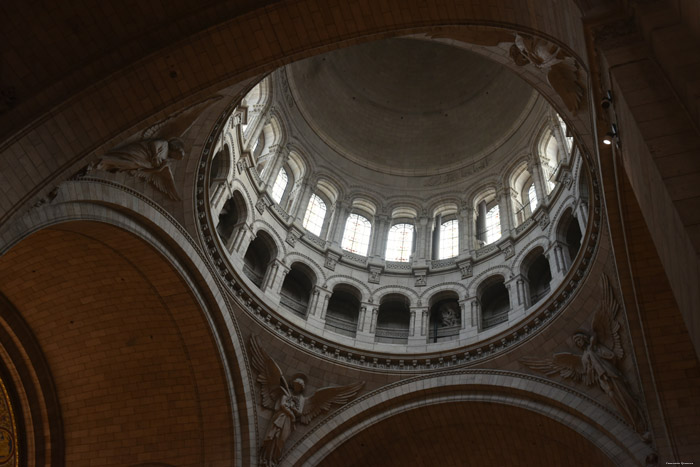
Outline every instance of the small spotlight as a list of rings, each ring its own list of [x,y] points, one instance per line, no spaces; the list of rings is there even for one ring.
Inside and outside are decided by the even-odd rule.
[[[612,124],[611,131],[606,134],[603,139],[603,144],[607,145],[611,145],[617,140],[618,136],[618,132],[616,124]]]
[[[608,109],[611,105],[613,101],[613,98],[611,90],[606,91],[606,95],[602,98],[601,105],[603,109]],[[611,143],[606,143],[609,144]]]

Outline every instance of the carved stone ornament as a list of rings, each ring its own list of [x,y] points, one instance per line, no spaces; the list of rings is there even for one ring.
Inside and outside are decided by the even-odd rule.
[[[300,237],[301,235],[297,232],[293,230],[289,230],[287,234],[285,242],[286,241],[290,246],[295,246],[297,241]]]
[[[417,275],[415,278],[415,286],[418,287],[422,287],[427,285],[427,278],[426,274],[420,274],[422,275]]]
[[[325,258],[324,267],[332,271],[334,271],[338,261],[340,258],[340,256],[335,254],[329,253],[328,253]]]
[[[504,258],[507,259],[512,258],[515,254],[513,242],[508,242],[502,245],[500,245],[500,249],[502,250],[504,254]]]
[[[2,380],[0,380],[0,465],[10,467],[15,467],[19,466],[19,457],[17,449],[18,441],[17,437],[18,435],[14,413],[9,396]]]
[[[458,267],[460,268],[461,276],[462,280],[473,276],[473,267],[472,263],[469,259],[468,261],[462,263],[458,263]]]
[[[276,466],[280,458],[287,440],[298,422],[307,425],[317,416],[330,410],[333,404],[342,405],[353,399],[364,386],[364,381],[345,386],[335,386],[318,389],[315,393],[307,398],[304,394],[307,379],[306,375],[299,373],[292,376],[291,381],[287,381],[278,365],[265,351],[258,340],[257,336],[251,336],[250,343],[252,366],[258,374],[257,380],[261,387],[261,406],[274,411],[261,445],[259,455],[259,465],[267,467]]]
[[[255,205],[255,207],[260,214],[263,214],[265,210],[266,206],[266,203],[263,197],[259,198]]]
[[[380,281],[381,268],[371,267],[370,268],[370,272],[368,280],[368,282],[378,284]]]
[[[540,213],[537,218],[538,225],[539,225],[542,230],[546,229],[550,222],[550,220],[548,214],[544,211],[540,211]]]
[[[599,307],[593,316],[589,331],[579,330],[573,334],[573,341],[582,353],[576,354],[567,352],[557,353],[549,358],[524,357],[519,361],[532,369],[550,376],[557,374],[561,377],[589,386],[596,385],[604,392],[620,414],[641,436],[646,441],[650,441],[650,435],[647,431],[647,424],[641,408],[622,373],[617,367],[617,362],[625,356],[619,332],[620,324],[616,319],[619,307],[608,278],[603,274],[601,281],[603,296]]]

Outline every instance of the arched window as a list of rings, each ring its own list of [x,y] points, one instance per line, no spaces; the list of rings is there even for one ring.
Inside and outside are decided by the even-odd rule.
[[[320,236],[327,209],[326,205],[322,199],[313,193],[309,201],[303,221],[303,227],[305,228],[315,235]]]
[[[500,213],[499,205],[495,204],[487,213],[485,217],[485,244],[490,244],[498,240],[501,236]]]
[[[457,256],[459,252],[458,220],[454,219],[442,223],[440,228],[439,249],[438,259],[445,259]]]
[[[529,188],[528,191],[528,196],[530,207],[531,212],[535,210],[536,209],[538,205],[538,201],[537,197],[534,183],[532,183]]]
[[[367,256],[371,231],[371,224],[369,220],[357,214],[351,214],[347,219],[341,246],[346,250],[363,256]]]
[[[545,181],[545,186],[548,195],[554,189],[556,182],[555,177],[559,162],[558,157],[559,146],[555,137],[550,133],[541,153],[540,158],[542,170]]]
[[[391,261],[406,262],[408,261],[412,251],[414,226],[410,224],[403,223],[401,224],[397,224],[391,227],[388,236],[386,254],[386,260]]]
[[[279,204],[281,201],[288,183],[288,176],[284,168],[281,168],[273,186],[272,193],[272,197],[275,202]]]

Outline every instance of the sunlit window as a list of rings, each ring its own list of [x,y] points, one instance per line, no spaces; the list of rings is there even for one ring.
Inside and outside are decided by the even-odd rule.
[[[490,244],[497,240],[501,237],[500,214],[499,206],[496,205],[488,211],[485,218],[485,225],[486,229],[485,236],[485,244]]]
[[[351,214],[348,218],[346,224],[342,241],[341,247],[346,250],[363,256],[367,255],[371,231],[371,223],[365,218],[356,214]]]
[[[530,187],[528,191],[528,195],[530,206],[531,211],[533,211],[537,208],[538,204],[538,202],[534,182]]]
[[[323,224],[327,208],[325,202],[318,196],[312,193],[303,221],[303,227],[310,231],[312,233],[318,236],[321,234]]]
[[[458,255],[459,251],[458,224],[458,220],[452,220],[442,223],[440,228],[439,249],[439,259],[444,259],[454,257]]]
[[[386,260],[390,261],[407,262],[411,254],[413,241],[413,225],[403,223],[405,224],[397,224],[391,227],[388,236],[386,254]]]
[[[558,120],[563,134],[564,134],[565,138],[567,153],[570,152],[573,144],[573,137],[571,136],[567,136],[567,126],[563,119],[557,113]]]
[[[548,195],[555,188],[555,176],[558,165],[558,144],[554,136],[550,135],[546,145],[544,149],[544,153],[540,155],[541,164],[544,177],[545,185]]]
[[[279,204],[281,201],[288,182],[288,177],[286,171],[282,168],[281,168],[272,189],[272,197],[275,202]]]

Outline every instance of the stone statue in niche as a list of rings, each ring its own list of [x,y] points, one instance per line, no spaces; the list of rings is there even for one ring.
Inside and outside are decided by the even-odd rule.
[[[441,322],[444,327],[448,327],[455,326],[459,325],[459,314],[458,305],[455,303],[443,303],[440,307],[440,312]]]
[[[343,405],[353,399],[366,383],[360,382],[345,386],[327,387],[319,389],[312,395],[307,398],[304,394],[307,377],[299,372],[291,377],[291,384],[286,380],[277,364],[265,351],[261,346],[256,336],[252,336],[250,341],[252,365],[258,374],[257,380],[261,385],[261,404],[274,412],[262,442],[259,455],[259,465],[267,467],[276,466],[282,453],[286,441],[291,434],[297,422],[307,425],[316,417],[322,413],[328,412],[333,404]]]
[[[124,172],[130,175],[144,179],[172,199],[180,200],[173,173],[173,164],[177,161],[182,160],[185,155],[185,146],[180,137],[187,132],[201,112],[212,102],[222,97],[216,96],[198,103],[178,112],[146,129],[136,138],[126,142],[110,150],[87,167],[87,171],[100,170],[111,172]]]
[[[565,352],[554,354],[552,358],[543,359],[528,357],[519,360],[525,365],[548,376],[558,374],[563,378],[586,384],[588,386],[597,385],[608,397],[622,417],[636,430],[645,441],[650,441],[645,418],[621,371],[615,365],[624,355],[619,332],[620,325],[616,318],[619,307],[608,278],[603,274],[602,278],[603,298],[599,308],[593,316],[590,331],[579,330],[573,334],[573,341],[580,350],[580,354]]]

